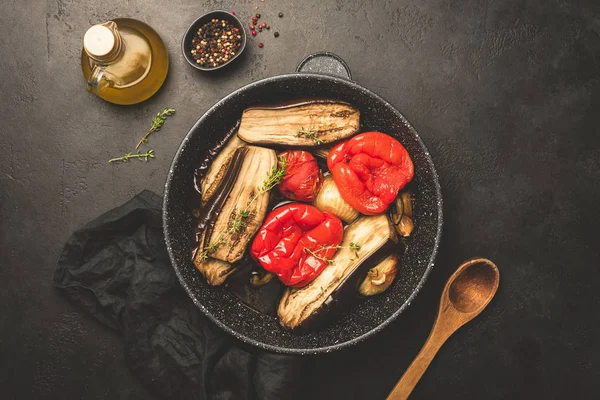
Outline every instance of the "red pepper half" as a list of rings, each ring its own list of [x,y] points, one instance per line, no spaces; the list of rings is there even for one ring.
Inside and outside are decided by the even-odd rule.
[[[333,147],[329,154],[327,163],[342,198],[354,208],[363,214],[371,215],[383,212],[396,197],[399,190],[412,180],[414,173],[414,166],[408,153],[399,141],[386,134],[379,132],[367,132],[358,135]]]
[[[298,150],[290,150],[279,154],[278,159],[284,157],[286,162],[285,173],[278,187],[280,193],[287,198],[292,200],[309,202],[313,201],[322,183],[322,174],[315,158],[309,152]]]
[[[286,286],[303,287],[314,279],[328,264],[327,260],[332,258],[342,240],[343,232],[342,222],[335,216],[327,212],[322,212],[310,205],[301,203],[290,203],[274,210],[268,215],[263,225],[254,239],[250,250],[252,257],[260,263],[265,270],[275,273]]]

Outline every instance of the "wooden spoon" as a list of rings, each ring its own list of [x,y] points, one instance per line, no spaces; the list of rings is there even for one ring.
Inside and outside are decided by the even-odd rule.
[[[455,331],[478,315],[489,303],[496,293],[499,283],[499,271],[495,264],[486,258],[476,258],[464,262],[449,279],[441,296],[440,305],[437,317],[429,336],[423,347],[389,395],[386,400],[402,400],[407,399],[441,346]]]

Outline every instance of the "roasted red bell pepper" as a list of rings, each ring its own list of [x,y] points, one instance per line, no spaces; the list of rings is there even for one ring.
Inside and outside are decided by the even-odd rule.
[[[310,205],[299,203],[290,203],[274,210],[268,215],[263,225],[255,237],[250,250],[252,257],[260,263],[265,270],[275,273],[286,286],[303,287],[314,279],[328,264],[328,260],[332,258],[342,240],[343,232],[342,222],[335,216],[327,212],[322,212]]]
[[[322,183],[322,174],[315,158],[309,152],[298,150],[290,150],[279,154],[278,159],[284,157],[286,162],[285,173],[278,187],[280,193],[287,198],[292,200],[309,202],[313,201]]]
[[[399,141],[386,134],[379,132],[367,132],[358,135],[333,147],[329,154],[327,163],[342,198],[354,208],[363,214],[371,215],[383,212],[396,197],[399,190],[412,180],[414,173],[414,166],[408,153]]]

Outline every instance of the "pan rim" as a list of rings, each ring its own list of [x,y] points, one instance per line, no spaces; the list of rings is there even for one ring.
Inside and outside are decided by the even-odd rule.
[[[323,74],[289,73],[265,78],[240,87],[222,98],[206,111],[194,124],[183,139],[174,156],[167,175],[163,197],[162,221],[164,238],[171,263],[180,283],[189,297],[194,303],[209,319],[226,332],[245,343],[276,353],[294,355],[310,355],[330,352],[353,346],[378,333],[393,322],[411,304],[423,287],[433,268],[439,248],[443,225],[443,201],[441,187],[438,174],[430,154],[422,139],[416,130],[398,109],[379,95],[353,81]],[[328,80],[340,85],[349,85],[380,101],[395,112],[415,138],[423,150],[428,165],[432,172],[436,194],[438,218],[436,235],[433,248],[426,268],[416,287],[404,303],[386,319],[372,329],[352,339],[331,345],[311,348],[290,348],[272,345],[258,341],[236,331],[216,318],[196,297],[183,276],[180,268],[175,261],[176,259],[171,246],[171,234],[168,228],[168,213],[167,208],[173,171],[180,156],[187,143],[196,129],[227,100],[254,87],[282,80],[295,78]]]

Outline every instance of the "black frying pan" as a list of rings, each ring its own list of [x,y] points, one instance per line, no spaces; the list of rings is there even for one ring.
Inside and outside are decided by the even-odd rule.
[[[373,335],[394,320],[413,300],[432,269],[440,238],[442,225],[442,200],[438,177],[429,153],[415,130],[397,109],[382,98],[352,81],[348,67],[339,57],[329,53],[318,53],[308,57],[299,66],[296,73],[268,78],[246,85],[225,97],[206,112],[196,123],[185,137],[174,158],[167,178],[164,197],[163,218],[166,243],[173,266],[183,287],[200,310],[223,329],[241,340],[265,349],[281,353],[310,354],[333,351],[352,345]],[[240,117],[245,108],[262,103],[276,103],[288,100],[308,97],[340,98],[361,110],[361,131],[382,131],[394,136],[407,148],[415,167],[415,177],[411,185],[415,230],[410,238],[395,282],[384,294],[367,299],[318,330],[303,334],[299,334],[282,330],[276,318],[255,312],[247,307],[223,287],[210,287],[191,262],[190,250],[194,243],[193,220],[188,200],[194,191],[193,178],[194,169],[200,164],[204,152],[215,145]]]

